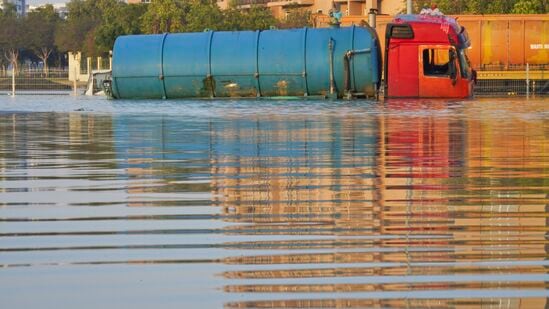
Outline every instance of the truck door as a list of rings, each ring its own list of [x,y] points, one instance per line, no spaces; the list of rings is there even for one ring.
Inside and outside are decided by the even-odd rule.
[[[385,55],[384,80],[386,88],[385,97],[418,97],[419,93],[418,86],[418,77],[417,55],[418,45],[413,42],[414,36],[414,32],[410,24],[395,24],[389,23],[386,28],[385,41]]]
[[[387,51],[387,84],[388,86],[387,97],[411,97],[416,98],[421,95],[418,91],[418,73],[416,56],[417,54],[417,45],[400,43],[398,44],[392,44]]]
[[[448,45],[420,45],[418,49],[419,55],[419,97],[436,97],[440,98],[457,97],[463,97],[462,90],[462,83],[457,81],[460,79],[459,68],[459,64],[455,48]]]

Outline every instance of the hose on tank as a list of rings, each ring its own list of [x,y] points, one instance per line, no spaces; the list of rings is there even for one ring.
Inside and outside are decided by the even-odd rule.
[[[359,54],[370,53],[371,49],[367,48],[369,49],[353,50],[348,50],[344,55],[343,63],[344,65],[343,72],[344,70],[344,87],[345,95],[348,99],[352,97],[351,84],[351,70],[350,66],[351,62],[351,58],[355,55]]]

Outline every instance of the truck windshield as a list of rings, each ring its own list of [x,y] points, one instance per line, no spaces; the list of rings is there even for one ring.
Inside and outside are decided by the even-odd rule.
[[[471,76],[471,71],[470,64],[469,60],[467,56],[467,50],[465,49],[459,49],[458,52],[460,65],[461,75],[464,78],[470,78]]]

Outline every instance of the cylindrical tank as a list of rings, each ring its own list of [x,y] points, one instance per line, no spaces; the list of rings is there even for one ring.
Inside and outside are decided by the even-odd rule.
[[[249,97],[272,96],[309,96],[318,95],[340,97],[347,93],[375,97],[380,77],[380,52],[378,39],[374,29],[354,26],[345,28],[300,29],[251,31],[186,33],[120,36],[116,41],[113,49],[112,92],[114,98],[177,98],[200,97]],[[344,61],[344,56],[351,60]]]

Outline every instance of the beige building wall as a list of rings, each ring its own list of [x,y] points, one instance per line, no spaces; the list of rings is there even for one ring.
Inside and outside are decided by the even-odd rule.
[[[379,14],[394,15],[401,12],[405,7],[404,0],[295,0],[291,1],[283,0],[278,1],[276,0],[271,1],[267,0],[235,0],[240,8],[245,9],[255,4],[265,6],[270,8],[276,18],[284,18],[287,12],[288,8],[298,5],[304,10],[312,12],[310,13],[327,15],[334,6],[339,8],[344,16],[357,16],[366,15],[371,8],[377,9]],[[216,3],[224,10],[228,7],[231,0],[221,0]],[[141,0],[132,0],[136,2]]]
[[[289,7],[299,6],[304,10],[308,10],[316,14],[323,14],[327,15],[334,6],[339,8],[344,16],[355,16],[366,15],[372,8],[377,9],[379,14],[394,15],[403,11],[405,7],[404,0],[289,0],[235,0],[238,6],[243,9],[249,8],[252,5],[262,5],[270,8],[276,18],[284,18]],[[217,3],[221,9],[228,9],[231,0],[218,0]],[[126,0],[129,4],[144,3],[150,3],[152,0]]]
[[[405,1],[399,0],[388,0],[384,1],[380,1],[380,14],[382,14],[395,15],[400,13],[404,13],[406,9]]]

